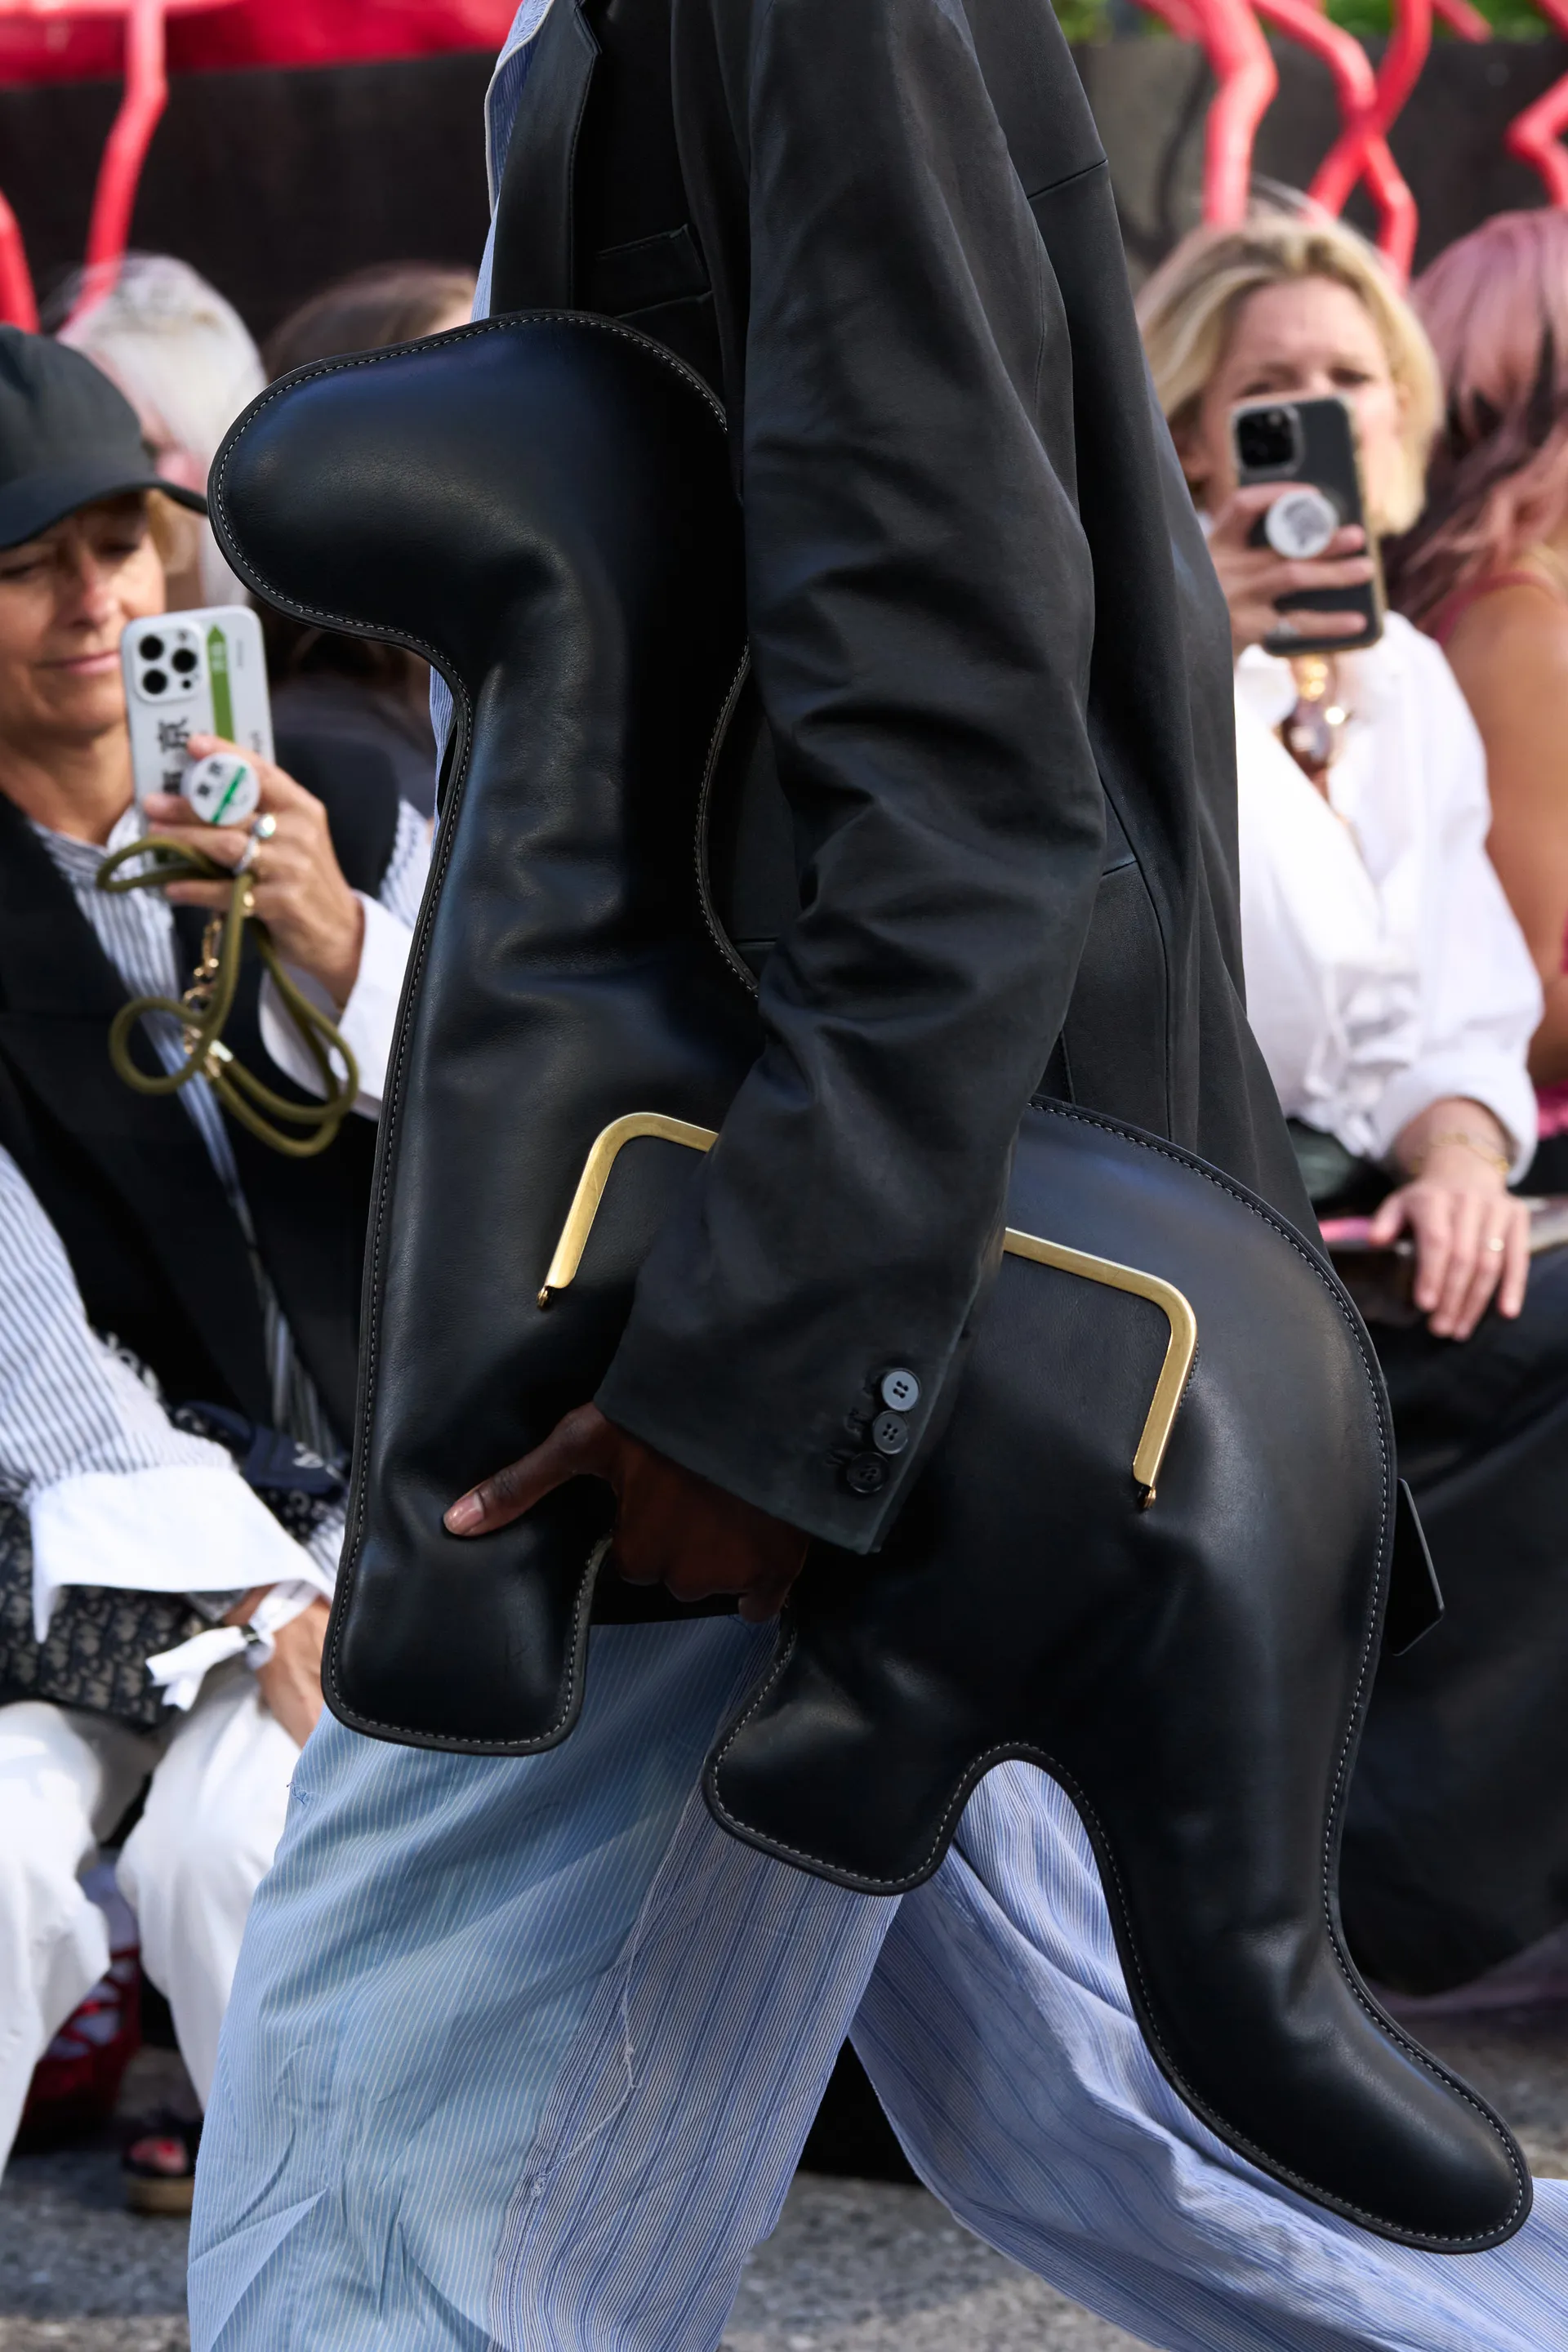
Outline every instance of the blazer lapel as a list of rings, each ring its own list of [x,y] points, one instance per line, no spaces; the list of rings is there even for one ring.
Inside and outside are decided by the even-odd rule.
[[[134,1217],[164,1279],[246,1408],[266,1419],[265,1360],[259,1306],[244,1238],[198,1133],[177,1099],[146,1097],[122,1084],[109,1060],[107,1031],[127,993],[66,884],[18,810],[0,795],[0,1050],[29,1093],[87,1154]]]
[[[536,308],[572,308],[574,302],[574,163],[577,139],[599,49],[578,0],[553,0],[536,42],[508,144],[496,208],[490,314]]]

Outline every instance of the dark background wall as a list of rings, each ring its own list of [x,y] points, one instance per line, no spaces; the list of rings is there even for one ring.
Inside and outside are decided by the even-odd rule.
[[[1472,46],[1447,39],[1436,44],[1416,89],[1394,130],[1390,144],[1416,199],[1421,221],[1415,268],[1493,212],[1540,205],[1544,195],[1537,175],[1505,154],[1501,140],[1510,119],[1568,70],[1568,43],[1546,39]],[[1146,273],[1198,215],[1205,111],[1213,86],[1201,55],[1185,45],[1152,37],[1097,45],[1078,51],[1079,66],[1112,166],[1130,261],[1137,277]],[[1283,44],[1275,48],[1281,87],[1262,124],[1254,156],[1255,173],[1294,187],[1304,187],[1339,131],[1328,68]],[[1370,232],[1376,218],[1358,190],[1347,216]],[[1367,44],[1375,61],[1383,45]]]
[[[489,53],[460,52],[395,62],[339,68],[240,70],[175,78],[144,169],[132,228],[132,245],[187,259],[235,303],[258,338],[303,297],[346,271],[382,258],[478,262],[488,222],[480,109],[494,61]],[[0,184],[20,220],[40,300],[81,260],[97,163],[121,94],[117,82],[0,88]]]
[[[185,257],[231,298],[258,335],[327,280],[372,260],[407,257],[477,262],[487,224],[480,109],[492,62],[488,53],[458,53],[371,66],[232,71],[176,78],[149,158],[133,223],[134,245]],[[1438,44],[1392,142],[1422,210],[1421,262],[1491,211],[1541,201],[1539,183],[1502,153],[1508,120],[1568,68],[1568,43]],[[1141,277],[1197,215],[1208,75],[1196,51],[1152,37],[1082,47],[1079,59],[1112,163],[1131,265]],[[0,183],[20,218],[41,299],[81,258],[96,164],[119,97],[118,84],[95,82],[0,89]],[[1264,123],[1255,159],[1258,172],[1294,186],[1305,184],[1338,127],[1326,70],[1286,47],[1279,51],[1282,88]]]

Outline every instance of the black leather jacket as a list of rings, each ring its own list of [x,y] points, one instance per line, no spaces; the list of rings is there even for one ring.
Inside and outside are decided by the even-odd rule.
[[[875,1496],[847,1493],[829,1464],[847,1408],[880,1365],[910,1366],[935,1407],[993,1260],[1016,1123],[1047,1062],[1050,1088],[1194,1147],[1309,1223],[1277,1104],[1242,1012],[1237,912],[1231,653],[1226,616],[1140,352],[1105,161],[1071,58],[1049,9],[1014,0],[553,0],[519,106],[498,208],[494,308],[584,307],[626,318],[697,364],[725,399],[745,520],[749,638],[786,823],[758,830],[794,847],[787,921],[762,971],[763,1049],[684,1213],[660,1234],[599,1402],[643,1439],[779,1516],[854,1550],[879,1542],[918,1446]]]

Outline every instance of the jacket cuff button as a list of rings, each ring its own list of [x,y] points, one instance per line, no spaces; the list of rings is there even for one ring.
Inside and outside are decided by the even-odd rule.
[[[918,1405],[921,1392],[921,1381],[912,1371],[904,1368],[892,1368],[883,1374],[879,1384],[881,1402],[894,1413],[907,1414]]]
[[[908,1423],[897,1413],[891,1411],[884,1411],[872,1422],[870,1435],[877,1453],[884,1456],[896,1456],[906,1449],[910,1437]]]
[[[889,1465],[878,1453],[857,1454],[844,1467],[842,1475],[846,1485],[851,1493],[860,1497],[868,1497],[877,1494],[887,1485],[889,1475]]]

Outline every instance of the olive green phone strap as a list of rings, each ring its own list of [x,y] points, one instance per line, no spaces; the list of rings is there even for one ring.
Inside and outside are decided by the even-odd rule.
[[[288,975],[266,926],[253,912],[253,880],[174,840],[151,835],[110,854],[98,870],[97,887],[113,896],[177,881],[232,882],[228,909],[209,920],[194,983],[179,1000],[159,995],[138,997],[120,1009],[110,1028],[110,1055],[116,1073],[131,1087],[148,1096],[172,1096],[198,1075],[205,1076],[229,1114],[271,1149],[296,1159],[315,1156],[331,1144],[358,1096],[359,1076],[353,1055],[336,1027]],[[277,1093],[239,1063],[222,1037],[235,1001],[247,920],[253,920],[257,949],[284,1009],[317,1068],[326,1097],[321,1104],[303,1105]],[[166,1013],[181,1023],[185,1059],[178,1068],[154,1075],[139,1068],[130,1051],[131,1030],[150,1013]],[[145,871],[121,872],[131,860],[151,857]]]

